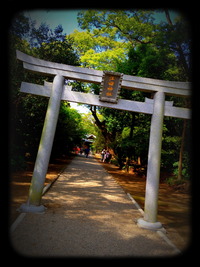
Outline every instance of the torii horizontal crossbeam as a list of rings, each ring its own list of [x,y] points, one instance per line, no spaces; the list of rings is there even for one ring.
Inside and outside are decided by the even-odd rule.
[[[119,99],[117,104],[107,102],[103,102],[99,100],[99,95],[95,95],[90,93],[86,93],[71,91],[71,86],[64,85],[63,91],[62,95],[61,100],[91,105],[111,108],[116,109],[142,113],[149,114],[153,114],[153,105],[154,99],[148,99],[144,102],[135,101],[122,99]],[[26,93],[48,97],[50,97],[52,87],[52,83],[45,82],[43,86],[30,83],[22,82],[20,91]],[[187,108],[173,107],[169,101],[165,101],[164,116],[169,116],[179,118],[190,119],[190,115],[191,111]]]

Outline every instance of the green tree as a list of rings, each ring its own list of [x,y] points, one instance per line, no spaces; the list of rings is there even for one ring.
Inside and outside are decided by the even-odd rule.
[[[131,74],[135,76],[145,77],[166,80],[175,80],[180,81],[181,77],[181,70],[179,65],[174,54],[164,49],[159,49],[155,46],[151,44],[139,44],[134,48],[130,48],[128,53],[128,57],[125,61],[118,64],[118,71],[122,72],[126,74]]]
[[[82,29],[86,29],[89,31],[95,31],[96,34],[109,36],[111,40],[121,39],[134,48],[139,44],[151,44],[155,46],[160,50],[168,50],[168,53],[173,53],[176,57],[179,64],[182,69],[182,80],[188,80],[190,76],[190,47],[191,39],[189,33],[189,25],[186,18],[180,15],[173,24],[170,16],[170,12],[166,9],[162,11],[165,12],[167,22],[163,21],[159,23],[155,22],[155,17],[157,10],[129,10],[90,10],[79,12],[78,17],[78,22]]]
[[[64,40],[54,40],[51,42],[43,42],[40,47],[36,48],[34,48],[34,50],[36,54],[40,59],[44,59],[50,61],[59,63],[68,64],[76,66],[79,66],[80,64],[78,55],[74,52],[72,47],[72,43],[70,39],[66,37]]]
[[[30,34],[28,35],[28,39],[31,46],[32,47],[41,47],[43,43],[51,43],[55,41],[64,41],[66,35],[63,31],[62,25],[58,25],[54,30],[50,29],[48,25],[45,23],[41,23],[41,24],[37,29],[35,26],[36,22],[30,20],[29,22],[31,26],[30,27]]]
[[[82,29],[92,30],[94,29],[100,33],[104,32],[106,34],[112,39],[116,39],[119,38],[128,41],[133,46],[139,43],[148,43],[152,41],[152,38],[155,38],[156,34],[157,26],[153,22],[154,20],[153,15],[154,11],[134,10],[90,10],[79,12],[78,17],[78,22]]]
[[[87,10],[79,13],[78,18],[79,24],[83,30],[87,30],[87,36],[98,38],[103,36],[110,39],[110,42],[121,40],[121,43],[126,42],[126,56],[124,60],[123,59],[116,62],[117,64],[112,65],[107,62],[104,66],[114,71],[118,71],[127,74],[144,77],[178,81],[188,81],[190,77],[190,46],[189,25],[186,19],[180,13],[178,18],[172,22],[169,10],[160,10],[165,16],[165,21],[156,22],[156,18],[157,11],[151,10]],[[93,108],[93,115],[98,126],[105,138],[116,147],[118,146],[118,155],[121,154],[121,150],[129,145],[134,143],[136,150],[142,152],[140,150],[147,142],[144,125],[148,125],[149,118],[141,116],[135,116],[134,120],[127,122],[129,125],[123,126],[119,121],[123,119],[118,117],[117,112],[100,108],[99,112],[104,115],[104,120],[99,120],[96,110]],[[173,138],[168,142],[171,139],[166,137],[164,144],[169,144],[168,149],[173,151],[173,146],[179,143],[178,147],[180,147],[180,130],[175,132],[171,129],[176,128],[176,120],[169,118],[164,126],[167,130],[168,136],[177,136],[177,138]],[[94,49],[94,39],[92,39],[91,46],[84,53],[88,53],[92,60],[83,57],[88,66],[95,67],[95,61],[97,64],[97,68],[104,69],[98,57],[93,57],[98,51]],[[139,92],[125,90],[121,89],[120,98],[133,99],[143,101],[146,96],[151,98],[151,95]],[[169,100],[173,100],[178,106],[189,106],[186,102],[177,98],[170,97]],[[130,129],[130,136],[123,138],[123,127]],[[172,156],[169,161],[172,167]],[[83,48],[87,49],[87,45]],[[178,148],[176,153],[178,156]],[[133,135],[133,140],[130,139]]]
[[[99,34],[99,32],[96,33],[95,29],[92,34],[90,31],[84,32],[80,32],[76,30],[68,37],[73,41],[73,47],[80,57],[80,61],[84,67],[87,67],[102,70],[111,70],[115,69],[118,63],[125,60],[126,56],[127,48],[126,44],[119,41],[113,40],[103,32]]]
[[[54,31],[47,27],[39,27],[39,32],[34,27],[34,23],[30,21],[23,14],[19,14],[13,21],[10,31],[9,43],[10,55],[9,61],[10,77],[10,145],[11,167],[15,168],[24,167],[25,155],[29,155],[33,159],[35,158],[40,138],[47,106],[48,102],[48,98],[20,93],[19,88],[22,81],[32,82],[38,84],[43,84],[45,80],[52,81],[52,77],[47,77],[29,72],[23,69],[22,63],[16,60],[16,49],[31,55],[48,60],[51,60],[56,62],[74,65],[79,65],[78,57],[72,48],[72,45],[69,39],[62,37],[62,31],[61,27],[57,27]],[[80,115],[75,111],[71,110],[65,103],[61,103],[60,116],[57,126],[57,132],[55,138],[55,144],[52,151],[52,156],[60,154],[61,155],[73,146],[76,142],[80,142],[83,132],[81,128],[79,127],[81,119]],[[32,42],[30,45],[27,40],[32,40],[32,34],[35,30],[34,40],[38,42],[35,48]]]
[[[70,151],[72,151],[73,147],[77,145],[81,146],[81,141],[87,132],[87,130],[83,127],[83,123],[81,115],[79,114],[77,110],[70,108],[70,107],[68,103],[64,101],[61,105],[58,121],[53,145],[51,158],[55,158],[56,156],[60,156],[64,155],[69,154]]]

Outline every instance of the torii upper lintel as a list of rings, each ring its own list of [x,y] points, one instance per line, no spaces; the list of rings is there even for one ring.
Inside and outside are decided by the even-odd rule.
[[[103,71],[73,66],[69,65],[51,62],[44,60],[39,59],[28,55],[17,50],[17,58],[22,61],[24,68],[34,72],[43,73],[51,76],[60,75],[66,78],[87,82],[95,83],[100,84],[102,80]],[[139,77],[135,76],[127,75],[123,75],[123,78],[121,86],[122,88],[141,91],[150,92],[163,92],[167,95],[172,95],[177,96],[186,97],[190,96],[191,92],[191,82],[179,82],[160,80],[156,79]]]

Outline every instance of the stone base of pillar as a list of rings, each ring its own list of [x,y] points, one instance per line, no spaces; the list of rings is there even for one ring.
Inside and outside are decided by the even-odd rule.
[[[137,225],[141,228],[142,228],[150,230],[159,231],[157,230],[165,232],[167,231],[165,230],[160,222],[157,222],[153,223],[145,221],[143,218],[141,218],[137,220]]]
[[[30,205],[30,204],[25,203],[21,205],[19,209],[20,212],[25,213],[44,213],[46,209],[43,205],[38,206],[34,205]]]

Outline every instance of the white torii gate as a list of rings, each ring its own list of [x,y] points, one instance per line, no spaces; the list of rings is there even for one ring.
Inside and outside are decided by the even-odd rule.
[[[186,108],[174,107],[172,101],[165,101],[165,95],[170,95],[184,97],[189,97],[191,84],[188,82],[177,82],[138,77],[111,72],[106,72],[51,62],[35,58],[17,50],[17,58],[22,61],[25,69],[36,72],[54,76],[53,83],[44,82],[43,86],[30,83],[22,82],[20,92],[49,97],[49,101],[44,124],[41,138],[32,178],[31,185],[29,191],[29,198],[27,203],[22,204],[20,208],[21,212],[42,212],[46,209],[41,204],[42,193],[49,162],[60,106],[60,101],[62,100],[123,110],[148,114],[152,114],[151,122],[146,185],[145,197],[144,218],[140,218],[137,223],[140,227],[155,230],[162,228],[162,224],[157,221],[158,195],[160,172],[161,146],[162,142],[163,116],[170,116],[178,118],[191,119],[191,110]],[[132,101],[123,99],[117,99],[118,91],[115,95],[114,101],[111,94],[121,86],[127,89],[149,92],[155,92],[154,99],[145,98],[145,102]],[[64,78],[93,83],[102,84],[102,89],[99,96],[89,93],[83,93],[71,91],[71,86],[64,85]],[[114,81],[117,76],[120,83],[114,88],[114,82],[110,81],[110,87],[103,88],[103,82],[107,74],[107,84],[109,79]]]

